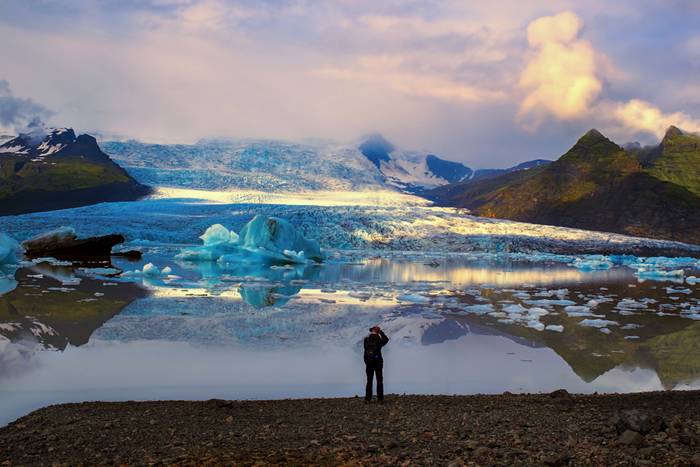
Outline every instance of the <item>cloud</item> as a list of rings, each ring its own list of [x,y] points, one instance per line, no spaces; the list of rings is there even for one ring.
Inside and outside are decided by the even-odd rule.
[[[533,53],[521,74],[519,86],[527,92],[519,106],[518,120],[527,130],[536,130],[547,117],[565,121],[587,121],[592,126],[599,126],[619,137],[630,138],[644,134],[661,137],[669,126],[675,125],[692,132],[700,131],[700,121],[683,112],[664,113],[657,105],[638,98],[622,101],[603,98],[603,79],[625,81],[627,76],[617,68],[608,57],[595,50],[592,44],[580,37],[583,26],[582,20],[573,12],[566,11],[555,15],[542,17],[531,22],[527,29],[528,43]],[[691,48],[694,42],[690,41],[686,47]]]
[[[52,114],[47,108],[29,99],[19,98],[14,96],[7,81],[0,79],[0,131],[13,133],[17,133],[26,129],[31,126],[35,126]]]
[[[623,127],[623,129],[633,133],[641,131],[649,133],[659,137],[663,134],[669,126],[673,125],[690,132],[700,132],[700,120],[694,118],[682,112],[666,113],[656,106],[648,102],[637,99],[633,99],[625,103],[612,103],[614,117]]]
[[[519,84],[527,93],[520,105],[518,116],[528,127],[536,128],[548,114],[566,120],[579,118],[587,113],[592,103],[599,95],[602,89],[602,81],[596,76],[596,54],[591,44],[578,37],[583,24],[575,13],[568,11],[552,16],[543,17],[531,22],[527,29],[528,44],[535,53],[521,74]]]
[[[403,66],[403,61],[400,57],[380,55],[360,57],[352,68],[332,67],[322,67],[317,70],[317,74],[338,79],[382,84],[398,92],[415,97],[428,97],[446,100],[455,100],[469,102],[478,102],[501,99],[507,96],[505,92],[498,90],[491,90],[453,80],[443,75],[435,73],[420,73],[412,71]]]
[[[641,124],[627,105],[633,97],[661,109],[657,118],[700,115],[700,101],[692,80],[700,55],[692,15],[671,9],[658,0],[609,2],[604,0],[494,0],[487,2],[401,0],[158,0],[128,1],[76,0],[69,2],[38,0],[1,0],[0,41],[3,45],[3,78],[12,83],[15,93],[58,112],[49,123],[74,126],[77,130],[116,133],[149,141],[189,143],[208,136],[302,139],[308,137],[350,141],[367,132],[381,132],[401,147],[423,149],[476,166],[509,166],[526,158],[555,157],[585,130],[594,126],[606,133],[614,129],[621,135],[658,131],[659,125]]]

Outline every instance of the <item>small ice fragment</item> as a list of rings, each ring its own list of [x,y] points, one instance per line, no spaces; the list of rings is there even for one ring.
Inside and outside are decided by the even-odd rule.
[[[585,319],[578,323],[580,325],[589,327],[604,328],[611,325],[616,326],[620,324],[614,321],[602,319]]]
[[[564,328],[564,326],[562,325],[554,325],[550,324],[545,327],[546,330],[557,332],[563,332]]]
[[[610,329],[609,329],[605,327],[604,328],[600,328],[599,331],[605,334],[609,334],[611,333]]]
[[[402,301],[416,303],[427,303],[431,300],[430,299],[424,296],[415,294],[401,294],[396,297],[397,300]]]

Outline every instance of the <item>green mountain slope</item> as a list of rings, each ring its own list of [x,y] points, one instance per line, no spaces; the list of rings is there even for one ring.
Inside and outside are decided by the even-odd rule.
[[[700,136],[685,133],[672,125],[666,133],[657,151],[653,151],[654,157],[649,163],[648,172],[655,177],[684,187],[700,196]]]
[[[148,194],[151,190],[137,182],[100,150],[95,139],[87,134],[76,137],[72,129],[53,129],[47,134],[23,134],[0,145],[0,215],[17,214],[28,212],[67,208],[107,201],[133,200]]]
[[[510,219],[529,222],[622,233],[633,235],[668,239],[700,244],[700,196],[691,190],[694,177],[690,176],[683,181],[676,183],[680,176],[662,178],[658,173],[663,166],[668,174],[678,174],[667,167],[677,167],[678,154],[684,154],[689,146],[684,136],[680,145],[671,135],[674,144],[662,148],[646,168],[631,154],[595,130],[591,130],[582,137],[567,153],[549,165],[524,172],[518,172],[468,184],[455,184],[433,190],[427,195],[441,205],[469,208],[475,215]]]

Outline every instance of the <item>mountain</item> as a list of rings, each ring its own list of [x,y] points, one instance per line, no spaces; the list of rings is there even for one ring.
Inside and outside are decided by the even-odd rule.
[[[134,141],[112,141],[103,143],[104,148],[138,181],[149,185],[217,190],[245,189],[272,192],[292,192],[322,190],[336,191],[377,190],[404,191],[414,193],[464,179],[473,172],[461,163],[444,160],[434,155],[400,150],[380,135],[367,136],[358,146],[331,142],[290,142],[274,140],[242,139],[203,139],[194,144],[175,144],[171,145],[151,144]]]
[[[692,153],[690,140],[694,139],[683,132],[680,138],[671,128],[660,146],[660,155],[654,157],[645,168],[639,160],[638,155],[625,150],[595,130],[588,131],[566,154],[550,164],[474,182],[453,184],[430,191],[427,196],[441,205],[469,208],[476,215],[509,219],[528,222],[622,233],[631,235],[669,239],[700,244],[700,197],[690,189],[695,178],[687,177],[674,184],[672,178],[680,179],[678,172],[668,169],[687,162],[680,154]]]
[[[503,174],[523,170],[527,170],[551,163],[551,160],[541,159],[534,159],[536,160],[527,161],[506,169],[479,169],[474,171],[473,176],[468,180],[473,181],[496,177]]]
[[[419,194],[426,190],[447,184],[459,182],[468,178],[473,174],[473,170],[459,162],[448,161],[433,154],[426,154],[399,150],[381,135],[377,134],[371,134],[358,147],[359,151],[378,169],[385,179],[386,183],[403,191]]]
[[[76,137],[72,129],[59,128],[19,135],[0,145],[0,215],[7,215],[67,208],[109,201],[134,200],[148,194],[151,189],[138,183],[102,151],[93,137],[85,134]]]
[[[667,131],[659,146],[649,151],[649,156],[642,162],[648,169],[649,173],[659,179],[667,181],[686,188],[696,194],[700,196],[700,136],[685,132],[672,125]]]
[[[270,140],[244,139],[205,139],[193,144],[151,144],[134,141],[102,143],[106,150],[133,176],[142,183],[155,186],[180,187],[207,190],[222,190],[241,189],[271,192],[293,192],[323,190],[367,190],[386,189],[384,178],[374,164],[361,154],[356,147],[331,143],[300,143]]]

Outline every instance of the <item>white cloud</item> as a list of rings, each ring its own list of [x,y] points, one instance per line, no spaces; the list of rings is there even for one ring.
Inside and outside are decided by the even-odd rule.
[[[537,127],[545,116],[551,115],[561,119],[576,119],[586,115],[592,103],[602,91],[602,82],[596,74],[596,54],[591,44],[579,38],[582,22],[573,12],[568,11],[552,16],[542,17],[530,23],[527,30],[528,42],[534,53],[521,75],[519,84],[527,93],[521,103],[518,116],[530,127]]]
[[[622,125],[623,129],[631,133],[638,132],[646,132],[661,137],[669,126],[673,125],[690,132],[700,132],[700,120],[694,118],[682,112],[665,113],[658,107],[648,102],[637,99],[633,99],[625,103],[613,103],[614,118]]]
[[[317,74],[338,79],[382,84],[395,91],[414,97],[429,97],[447,100],[453,100],[469,102],[479,102],[505,98],[507,95],[504,91],[487,89],[450,79],[442,74],[413,72],[406,68],[401,57],[380,55],[360,57],[352,67],[345,68],[339,67],[322,67],[317,70]]]
[[[700,131],[700,120],[681,112],[666,113],[652,103],[637,98],[626,101],[617,101],[603,98],[603,79],[622,81],[626,79],[625,73],[617,69],[610,59],[595,50],[592,44],[580,37],[583,26],[581,19],[573,12],[567,11],[551,16],[546,16],[532,21],[527,28],[528,43],[534,52],[520,76],[520,86],[527,92],[521,102],[518,117],[520,122],[528,129],[534,130],[548,117],[563,120],[586,121],[620,137],[629,138],[644,134],[661,137],[669,126],[674,125],[691,132]],[[693,42],[689,42],[687,48],[692,47]]]

